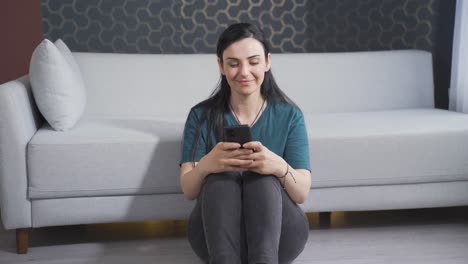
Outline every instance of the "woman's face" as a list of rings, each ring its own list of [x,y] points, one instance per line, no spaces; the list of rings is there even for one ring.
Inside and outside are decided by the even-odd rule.
[[[271,54],[268,54],[268,58],[265,58],[263,45],[259,41],[253,38],[246,38],[233,43],[224,50],[223,55],[223,63],[218,58],[218,63],[222,74],[225,76],[233,94],[235,93],[243,96],[247,96],[256,93],[260,93],[260,87],[263,82],[265,74],[270,68]]]

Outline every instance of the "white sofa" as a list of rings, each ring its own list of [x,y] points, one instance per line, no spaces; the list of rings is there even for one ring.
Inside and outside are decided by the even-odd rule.
[[[185,200],[179,188],[179,155],[184,122],[190,107],[209,96],[220,78],[214,54],[181,55],[147,55],[74,53],[83,74],[87,89],[87,106],[83,117],[73,129],[65,132],[54,131],[42,118],[35,105],[27,77],[0,85],[0,197],[2,218],[5,229],[17,229],[18,252],[26,252],[28,228],[50,226],[112,222],[187,218],[195,202]],[[403,50],[371,52],[300,54],[272,54],[272,70],[280,86],[301,108],[305,115],[309,134],[312,171],[312,188],[308,200],[300,206],[307,212],[324,212],[438,207],[468,205],[468,115],[434,108],[432,56],[426,51]]]

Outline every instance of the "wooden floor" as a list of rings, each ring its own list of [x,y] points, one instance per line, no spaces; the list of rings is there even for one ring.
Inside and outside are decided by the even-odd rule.
[[[310,226],[310,236],[305,250],[294,263],[358,264],[409,263],[413,264],[468,263],[468,207],[388,211],[356,212],[333,212],[332,217],[332,226],[328,229],[319,229],[318,224],[318,214],[309,214]],[[20,264],[25,263],[43,264],[48,263],[59,264],[89,264],[100,263],[109,264],[130,263],[135,264],[158,263],[200,263],[192,252],[185,236],[186,221],[166,221],[158,222],[87,225],[33,229],[31,233],[30,247],[28,255],[16,255],[15,250],[15,232],[0,229],[0,263]]]

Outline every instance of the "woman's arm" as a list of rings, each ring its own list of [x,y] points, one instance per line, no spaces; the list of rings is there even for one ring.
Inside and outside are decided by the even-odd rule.
[[[284,188],[294,202],[301,204],[305,202],[308,196],[310,190],[311,184],[311,174],[309,170],[303,169],[295,169],[287,165],[289,168],[289,173],[283,178],[278,179],[282,182]],[[283,164],[287,164],[285,160]],[[286,169],[285,172],[286,174]],[[285,174],[282,175],[281,177]]]
[[[207,175],[206,173],[200,170],[200,166],[197,166],[198,162],[194,163],[190,162],[186,162],[181,165],[180,184],[185,197],[190,200],[197,198],[202,185],[204,179]]]

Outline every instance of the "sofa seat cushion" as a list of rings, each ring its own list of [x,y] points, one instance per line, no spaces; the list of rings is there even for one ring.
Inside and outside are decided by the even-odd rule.
[[[81,121],[71,130],[63,132],[56,132],[47,124],[38,130],[29,143],[27,152],[29,183],[29,195],[31,199],[94,196],[171,193],[180,193],[178,160],[180,153],[180,141],[183,129],[183,123],[172,123],[148,119],[87,119]]]
[[[439,182],[468,180],[468,157],[464,149],[468,149],[468,115],[436,109],[410,109],[386,111],[325,114],[305,114],[310,141],[310,149],[312,169],[312,188]],[[172,123],[149,119],[86,119],[79,122],[73,130],[58,133],[46,124],[33,137],[28,146],[29,198],[36,199],[91,196],[136,195],[171,193],[181,193],[179,181],[179,160],[183,123]]]
[[[468,180],[468,121],[468,115],[439,109],[406,109],[402,110],[347,113],[313,114],[306,115],[306,119],[310,141],[310,147],[312,170],[312,188],[346,186],[441,182]]]

